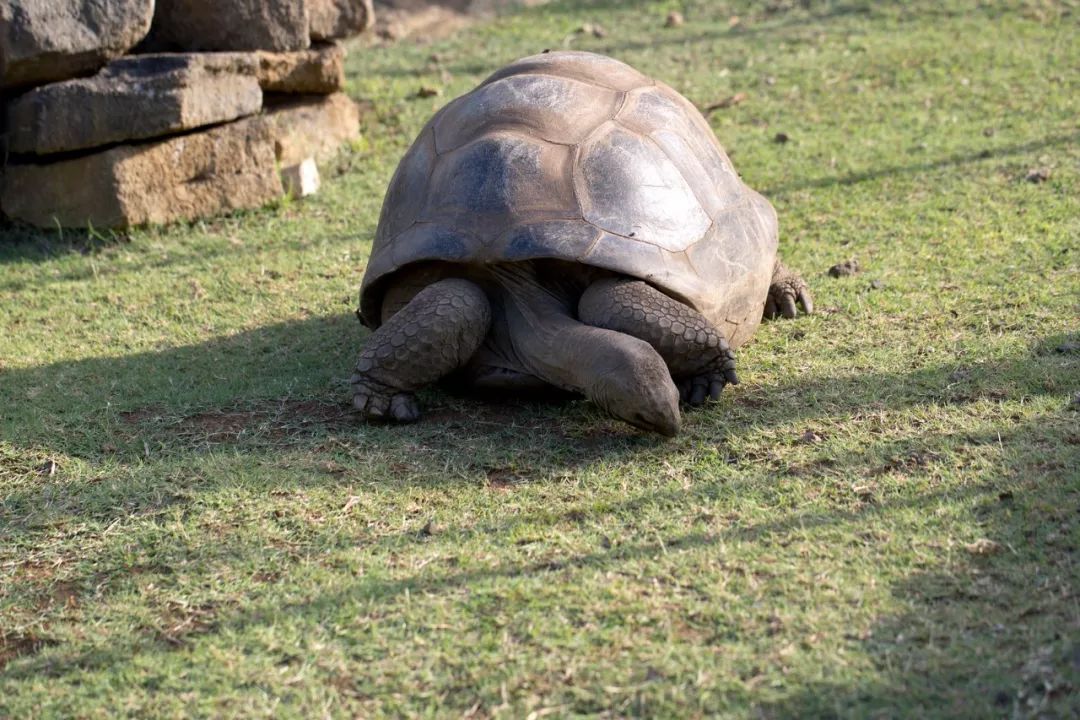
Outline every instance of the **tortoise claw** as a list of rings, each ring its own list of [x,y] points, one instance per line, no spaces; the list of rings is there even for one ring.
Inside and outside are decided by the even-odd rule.
[[[389,420],[400,423],[409,423],[417,421],[420,417],[417,401],[412,393],[383,390],[370,383],[361,375],[354,375],[352,379],[353,391],[353,408],[367,420]]]
[[[711,380],[709,387],[709,398],[714,401],[718,400],[722,391],[726,384],[725,380]]]
[[[690,377],[683,378],[678,383],[681,401],[693,407],[698,407],[709,401],[715,401],[719,399],[724,388],[728,385],[734,385],[739,383],[735,368],[735,359],[734,354],[727,346],[725,341],[723,353],[698,374]]]
[[[763,313],[765,319],[774,319],[781,316],[788,319],[795,318],[798,314],[798,306],[801,305],[805,314],[812,314],[814,305],[810,291],[805,281],[798,275],[789,271],[779,264],[768,292]]]
[[[420,416],[418,405],[414,396],[410,393],[400,393],[392,398],[390,404],[390,412],[393,420],[402,423],[409,423],[417,421]]]
[[[738,382],[733,370],[726,370],[721,368],[707,371],[700,375],[684,379],[679,383],[680,397],[683,403],[693,407],[699,407],[711,401],[718,401],[723,390],[728,384],[734,384]]]
[[[703,405],[707,396],[710,383],[708,376],[699,376],[692,379],[692,388],[689,399],[689,404],[695,407]]]

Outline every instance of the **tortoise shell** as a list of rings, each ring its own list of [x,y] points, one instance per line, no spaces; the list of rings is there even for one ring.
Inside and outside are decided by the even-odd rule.
[[[361,313],[376,324],[384,291],[399,268],[427,260],[479,265],[555,258],[585,264],[639,278],[703,313],[737,346],[751,335],[761,318],[776,255],[777,217],[769,202],[743,184],[702,114],[676,91],[611,58],[584,52],[549,52],[520,60],[495,73],[473,91],[449,103],[430,120],[400,163],[389,185],[361,290]]]

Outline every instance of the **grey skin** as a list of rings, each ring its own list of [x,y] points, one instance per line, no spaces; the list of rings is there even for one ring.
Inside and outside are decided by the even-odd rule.
[[[431,120],[401,162],[388,191],[361,293],[361,319],[374,330],[360,354],[352,380],[354,407],[367,418],[409,422],[420,418],[415,391],[451,375],[478,389],[512,392],[551,386],[582,394],[617,418],[641,429],[671,436],[680,431],[680,401],[695,407],[718,397],[727,384],[737,383],[733,350],[748,340],[763,317],[791,316],[814,309],[807,285],[778,260],[776,214],[767,201],[742,183],[700,112],[673,90],[612,59],[587,53],[559,52],[525,58],[501,70],[470,93],[450,103]]]

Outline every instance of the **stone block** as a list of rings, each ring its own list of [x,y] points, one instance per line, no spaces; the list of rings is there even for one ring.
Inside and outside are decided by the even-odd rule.
[[[314,158],[307,158],[299,164],[281,168],[280,174],[285,191],[295,197],[302,198],[315,194],[319,189],[321,184],[319,171]]]
[[[148,32],[154,12],[154,0],[4,0],[0,0],[0,87],[30,86],[91,73],[113,58],[121,55],[138,43]]]
[[[284,167],[295,165],[310,157],[321,163],[332,159],[343,144],[359,136],[359,109],[355,103],[341,92],[330,95],[284,98],[268,96],[263,117],[267,120],[273,139],[277,160]]]
[[[341,89],[344,84],[344,49],[336,43],[320,43],[307,50],[283,53],[269,52],[257,52],[257,71],[259,82],[263,89],[270,92],[328,94]]]
[[[146,50],[211,51],[237,51],[260,50],[283,51],[300,50],[309,47],[310,29],[308,0],[157,0],[153,24],[146,46]]]
[[[316,40],[327,40],[347,37],[361,33],[371,27],[374,22],[373,0],[307,0],[309,5],[311,37]]]
[[[10,152],[45,154],[81,150],[124,141],[159,137],[259,113],[262,103],[262,93],[255,75],[255,58],[232,54],[201,53],[131,56],[115,60],[94,76],[41,86],[15,99],[8,107],[7,122]]]
[[[280,196],[283,190],[275,164],[274,146],[267,122],[261,117],[254,117],[157,142],[119,146],[92,154],[46,164],[11,164],[6,168],[0,193],[0,200],[7,215],[41,227],[82,227],[115,228],[189,220],[238,209],[259,207]]]

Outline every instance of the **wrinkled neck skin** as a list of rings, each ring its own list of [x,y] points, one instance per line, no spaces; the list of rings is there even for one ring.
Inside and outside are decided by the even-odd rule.
[[[534,267],[528,263],[506,265],[492,266],[489,271],[496,296],[495,302],[504,318],[506,336],[497,338],[504,350],[520,363],[523,370],[565,390],[585,393],[593,383],[595,373],[592,368],[610,373],[618,367],[610,345],[590,331],[595,330],[576,321],[573,317],[576,298],[566,289],[543,284]]]
[[[495,313],[502,316],[503,322],[497,322],[495,342],[527,372],[554,386],[582,394],[616,417],[644,429],[671,436],[679,430],[678,394],[664,361],[646,342],[628,335],[583,324],[574,318],[579,291],[570,279],[565,283],[539,277],[534,266],[528,263],[491,266],[488,271],[497,295],[493,303]]]

